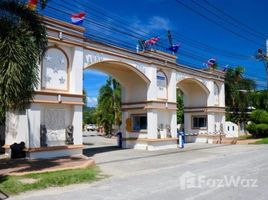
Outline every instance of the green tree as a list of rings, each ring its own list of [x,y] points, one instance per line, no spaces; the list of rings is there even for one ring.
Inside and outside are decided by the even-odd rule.
[[[122,125],[121,124],[121,87],[119,83],[114,79],[110,77],[109,77],[105,85],[100,88],[98,100],[98,105],[96,111],[96,117],[98,124],[103,126],[105,130],[106,134],[110,135],[112,132],[113,125],[118,126]]]
[[[183,98],[183,94],[181,90],[177,89],[177,123],[180,124],[184,123],[184,109]]]
[[[267,111],[268,111],[268,90],[260,90],[262,91],[257,91],[253,92],[251,96],[252,106],[257,109],[263,109]]]
[[[86,107],[83,112],[83,124],[95,124],[97,123],[95,115],[96,111],[96,108],[94,107]]]
[[[6,110],[24,109],[33,97],[34,91],[38,83],[38,66],[41,56],[47,45],[46,30],[41,17],[36,12],[29,9],[20,1],[5,0],[0,2],[0,70],[0,116],[2,123],[4,120],[4,114]]]
[[[228,112],[227,119],[236,123],[243,122],[247,121],[249,117],[247,113],[247,109],[251,106],[251,100],[250,96],[251,92],[255,89],[255,83],[253,80],[249,79],[243,77],[244,69],[243,67],[239,66],[237,67],[228,69],[225,76],[225,95],[227,110]]]

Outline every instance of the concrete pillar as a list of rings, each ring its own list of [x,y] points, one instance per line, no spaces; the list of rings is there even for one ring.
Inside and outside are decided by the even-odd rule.
[[[220,88],[219,95],[219,99],[220,105],[221,107],[225,107],[225,84],[223,83],[222,82],[220,86],[219,84],[219,90]]]
[[[71,93],[82,94],[83,86],[83,48],[81,47],[76,47],[74,48],[73,61],[70,67],[70,88],[69,88]]]
[[[214,83],[213,81],[209,81],[206,85],[210,92],[208,95],[207,105],[205,106],[214,106],[215,104],[214,88]]]
[[[168,87],[168,101],[171,102],[176,102],[176,98],[177,92],[176,93],[177,87],[176,76],[176,72],[177,71],[173,70],[172,69],[169,82]]]
[[[215,131],[215,115],[214,113],[211,113],[207,114],[207,131],[209,134],[213,134]]]
[[[156,139],[157,137],[157,126],[158,122],[157,117],[157,111],[155,110],[148,110],[147,113],[147,132],[148,138],[152,139]]]
[[[82,106],[80,105],[75,105],[74,108],[73,121],[72,123],[74,128],[73,133],[74,143],[75,145],[79,145],[82,144]]]
[[[153,66],[151,66],[148,70],[148,75],[151,82],[150,83],[149,88],[148,86],[147,96],[147,100],[156,100],[157,98],[157,82],[156,78],[157,74],[157,68]]]
[[[177,115],[176,111],[172,111],[170,112],[171,116],[171,121],[170,125],[171,129],[171,134],[172,138],[178,137],[177,136]]]
[[[32,148],[36,148],[40,147],[40,133],[41,115],[41,109],[39,104],[31,104],[31,108],[26,110],[26,115],[28,119],[29,129],[29,147]]]

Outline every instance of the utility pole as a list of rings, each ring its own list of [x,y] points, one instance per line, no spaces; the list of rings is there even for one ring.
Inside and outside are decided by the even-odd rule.
[[[258,49],[257,55],[256,56],[257,60],[262,61],[263,61],[266,73],[266,79],[267,83],[266,88],[268,91],[268,40],[266,40],[266,52],[264,53],[262,49]]]

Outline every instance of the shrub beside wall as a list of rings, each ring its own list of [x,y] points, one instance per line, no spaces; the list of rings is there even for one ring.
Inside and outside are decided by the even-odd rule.
[[[248,125],[246,127],[249,132],[250,133],[255,137],[268,137],[268,112],[264,110],[257,110],[253,112],[252,111],[251,118],[252,123]]]

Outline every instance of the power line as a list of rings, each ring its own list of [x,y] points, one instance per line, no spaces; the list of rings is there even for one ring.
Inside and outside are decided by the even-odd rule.
[[[239,20],[238,20],[222,10],[212,4],[207,0],[202,0],[205,2],[211,7],[213,8],[223,15],[232,20],[236,23],[252,32],[252,33],[260,36],[266,39],[266,35],[265,34],[260,32],[255,29],[252,28]]]
[[[259,43],[244,36],[229,29],[224,26],[223,26],[215,20],[212,19],[203,14],[197,10],[180,1],[181,0],[175,0],[175,2],[176,2],[189,10],[200,16],[213,24],[214,24],[228,32],[229,32],[237,36],[238,37],[243,39],[249,42],[259,45]]]
[[[213,9],[214,7],[211,9],[209,9],[201,4],[195,0],[191,0],[192,2],[200,8],[201,8],[214,16],[219,19],[223,21],[221,22],[224,23],[230,24],[230,25],[235,27],[236,29],[237,27],[237,23],[233,22],[233,20],[227,19],[226,19],[225,15],[219,15],[219,13],[214,11]],[[245,27],[239,27],[245,30],[242,30],[252,36],[256,37],[256,38],[260,39],[260,36],[262,40],[266,38],[263,36],[256,35],[256,34],[254,31],[253,33],[247,29],[243,28]],[[217,10],[218,12],[218,9]]]

